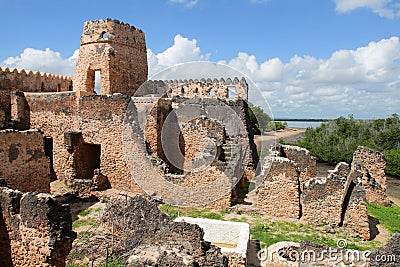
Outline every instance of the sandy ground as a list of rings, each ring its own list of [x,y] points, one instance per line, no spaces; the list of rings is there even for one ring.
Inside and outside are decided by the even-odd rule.
[[[306,129],[300,128],[295,128],[287,127],[286,129],[282,130],[267,132],[261,135],[255,135],[254,140],[257,146],[257,150],[260,151],[270,148],[268,147],[274,142],[279,142],[280,138],[281,138],[285,141],[283,142],[292,143],[301,138],[301,137],[304,133]]]

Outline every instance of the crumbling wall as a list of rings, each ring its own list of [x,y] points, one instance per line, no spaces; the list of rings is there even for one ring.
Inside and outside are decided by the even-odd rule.
[[[359,162],[352,162],[351,169],[345,185],[345,191],[342,197],[342,207],[341,222],[338,226],[343,226],[354,231],[354,232],[359,233],[361,237],[365,240],[371,240],[371,235],[370,231],[368,214],[366,204],[366,191],[362,185],[363,167]]]
[[[0,242],[1,247],[0,251],[5,254],[6,258],[1,258],[2,266],[9,266],[11,256],[12,266],[52,266],[61,267],[65,266],[65,260],[72,247],[72,242],[76,237],[76,233],[72,231],[72,219],[69,206],[59,204],[51,195],[42,193],[28,193],[22,194],[21,192],[12,190],[7,188],[0,188],[0,193],[1,215],[0,222],[3,222],[7,230],[7,235],[3,232],[0,234],[6,237],[6,242]]]
[[[300,199],[299,192],[299,173],[294,162],[286,158],[278,157],[271,157],[265,164],[266,173],[261,173],[257,179],[262,179],[257,189],[257,204],[259,209],[268,215],[274,217],[298,219],[301,215],[301,209],[299,199]]]
[[[310,155],[310,152],[306,149],[295,146],[285,145],[281,145],[281,156],[289,159],[290,160],[294,161],[299,169],[300,173],[299,177],[300,183],[300,189],[303,190],[303,185],[310,179],[316,177],[316,159]]]
[[[76,99],[75,92],[67,92],[69,93],[45,94],[34,94],[24,93],[30,110],[30,122],[31,128],[39,128],[43,131],[45,135],[53,138],[54,171],[57,178],[65,181],[74,176],[73,167],[74,154],[69,152],[64,137],[64,133],[69,132],[81,132],[85,144],[100,145],[101,149],[100,154],[100,171],[109,181],[114,189],[129,190],[138,194],[143,192],[137,185],[131,177],[129,170],[126,165],[123,152],[122,135],[125,113],[130,97],[121,94],[109,95],[89,95]],[[85,164],[84,161],[78,164]]]
[[[32,191],[41,192],[50,192],[50,160],[45,156],[44,145],[44,138],[43,133],[39,130],[29,130],[25,131],[9,130],[2,130],[0,133],[0,177],[2,177],[11,188],[26,192]]]
[[[350,170],[348,163],[341,162],[329,173],[327,177],[319,177],[311,179],[305,184],[302,193],[302,207],[303,215],[302,219],[307,221],[321,224],[325,223],[334,226],[338,226],[340,222],[342,207],[343,196],[345,195],[345,186]]]
[[[118,233],[114,240],[114,253],[127,255],[126,260],[127,266],[227,266],[227,260],[221,253],[220,249],[203,240],[204,232],[198,225],[181,222],[174,222],[171,217],[161,212],[154,203],[149,202],[140,196],[138,196],[126,201],[116,201],[109,204],[102,217],[102,222],[110,231],[113,224],[114,233]]]
[[[365,167],[363,176],[362,180],[362,184],[366,191],[367,201],[373,203],[386,206],[390,205],[390,201],[387,196],[386,191],[387,186],[386,181],[385,173],[386,163],[384,154],[366,147],[361,146],[356,149],[353,155],[353,162],[359,162]]]
[[[146,81],[148,73],[147,54],[144,32],[139,29],[119,21],[108,19],[106,21],[102,20],[92,21],[85,22],[83,31],[80,42],[80,50],[73,80],[74,84],[74,91],[78,91],[94,92],[95,75],[95,71],[101,71],[100,94],[106,94],[121,93],[133,95],[140,85]]]

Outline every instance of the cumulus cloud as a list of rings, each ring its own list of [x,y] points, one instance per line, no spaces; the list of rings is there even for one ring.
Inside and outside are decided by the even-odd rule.
[[[334,0],[336,4],[336,10],[341,13],[345,13],[355,9],[362,8],[366,8],[371,10],[380,16],[390,18],[392,19],[400,16],[400,3],[395,3],[391,0]]]
[[[198,4],[199,0],[169,0],[169,3],[176,4],[180,4],[188,8],[191,8]]]
[[[157,54],[153,53],[151,49],[147,49],[147,54],[150,73],[150,77],[154,74],[168,67],[181,63],[193,61],[204,61],[209,60],[210,54],[202,54],[200,49],[197,45],[197,39],[190,40],[178,34],[175,36],[173,45],[162,52]]]
[[[1,61],[1,65],[6,67],[13,68],[22,69],[45,72],[63,75],[72,76],[74,72],[75,67],[78,57],[79,53],[78,49],[74,51],[73,55],[68,58],[64,59],[59,52],[52,51],[51,49],[47,48],[44,50],[40,50],[32,48],[26,48],[19,56],[9,57],[2,62]]]
[[[245,52],[239,52],[235,58],[217,62],[230,68],[223,68],[217,64],[190,64],[172,68],[167,74],[159,74],[156,79],[190,79],[232,77],[245,75],[260,88],[262,94],[254,94],[250,90],[250,101],[258,105],[263,105],[262,96],[267,98],[274,114],[280,117],[334,117],[351,114],[363,118],[371,118],[387,116],[393,113],[400,113],[400,45],[399,37],[393,37],[367,44],[354,50],[337,50],[329,58],[323,59],[310,56],[303,56],[295,55],[285,63],[280,58],[273,58],[260,62],[255,55],[251,55]],[[0,65],[16,68],[36,70],[65,75],[73,74],[79,51],[77,49],[71,57],[63,58],[59,53],[50,49],[38,50],[31,48],[26,48],[19,56],[6,58]],[[156,73],[176,64],[195,61],[209,61],[211,55],[202,52],[196,39],[189,39],[180,35],[176,35],[172,46],[159,53],[154,53],[151,49],[147,50],[150,79]]]

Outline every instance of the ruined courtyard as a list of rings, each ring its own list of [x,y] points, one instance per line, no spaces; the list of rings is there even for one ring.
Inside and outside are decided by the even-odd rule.
[[[367,202],[389,207],[390,201],[386,193],[385,154],[360,146],[354,154],[352,164],[340,163],[325,177],[317,177],[317,162],[307,150],[295,146],[276,144],[270,147],[266,156],[260,158],[254,140],[247,104],[249,87],[245,77],[205,77],[199,80],[148,80],[148,68],[145,35],[143,31],[120,21],[108,19],[86,22],[81,36],[79,57],[73,77],[6,68],[0,68],[0,137],[1,219],[1,266],[64,266],[78,236],[72,229],[72,217],[67,202],[74,198],[100,200],[108,205],[100,216],[104,233],[101,244],[116,243],[112,251],[124,256],[128,266],[212,266],[246,266],[247,256],[242,254],[224,254],[219,247],[204,240],[204,230],[195,224],[174,221],[167,215],[158,210],[156,203],[182,207],[209,208],[217,210],[229,210],[236,206],[263,216],[352,231],[359,238],[367,241],[374,238],[367,212]],[[252,205],[239,205],[242,201],[240,192],[250,185],[254,185]],[[50,194],[53,182],[61,183],[69,193],[55,197]],[[101,75],[99,95],[95,91],[95,75],[97,71]]]

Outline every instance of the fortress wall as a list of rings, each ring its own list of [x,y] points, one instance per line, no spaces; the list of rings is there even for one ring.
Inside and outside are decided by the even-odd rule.
[[[10,97],[11,91],[38,92],[53,92],[72,91],[72,80],[70,77],[45,73],[41,72],[35,72],[27,70],[21,70],[5,68],[0,68],[0,109],[3,109],[8,116],[11,110],[10,103]]]
[[[43,193],[23,193],[2,187],[0,191],[0,236],[3,237],[0,241],[0,266],[25,266],[64,267],[66,259],[72,247],[72,242],[76,237],[76,233],[72,231],[72,219],[69,206],[58,203],[51,195]]]
[[[300,173],[299,180],[300,178],[300,189],[303,190],[303,185],[310,179],[316,177],[316,159],[310,155],[310,152],[306,149],[295,146],[285,145],[281,145],[281,150],[282,156],[294,161],[299,169]]]
[[[64,137],[64,133],[69,132],[82,132],[83,142],[89,146],[100,146],[100,159],[95,159],[96,155],[81,158],[88,161],[100,160],[100,170],[101,174],[107,177],[113,188],[118,189],[130,190],[136,193],[142,193],[142,191],[131,178],[130,171],[127,169],[123,153],[122,134],[124,117],[126,108],[130,100],[129,96],[119,94],[111,95],[90,95],[82,97],[78,100],[74,91],[64,93],[53,93],[41,94],[25,93],[26,100],[29,106],[29,119],[31,128],[38,128],[42,130],[45,136],[51,137],[53,141],[53,158],[54,174],[57,179],[66,180],[74,178],[78,178],[74,166],[74,155],[72,151],[68,151],[68,146]],[[82,162],[81,164],[90,164]]]
[[[3,178],[10,187],[25,192],[33,191],[40,192],[50,192],[50,165],[49,158],[45,156],[45,152],[44,137],[42,132],[38,130],[16,131],[18,130],[2,130],[0,133],[0,163],[1,161],[0,177]]]
[[[248,86],[246,81],[243,77],[240,81],[236,76],[233,80],[229,77],[226,81],[224,78],[211,80],[212,79],[190,80],[184,80],[164,81],[171,89],[170,96],[179,96],[188,98],[199,97],[208,97],[224,99],[239,99],[248,100]],[[159,81],[153,81],[155,83]]]
[[[341,221],[342,205],[345,194],[345,186],[350,170],[348,163],[341,162],[336,166],[334,170],[329,173],[327,177],[318,177],[311,179],[304,184],[302,195],[302,211],[303,215],[302,218],[306,221],[322,224],[326,223],[327,225],[338,226]]]
[[[386,163],[384,154],[366,147],[360,146],[354,153],[353,158],[353,162],[358,162],[365,167],[363,176],[362,180],[362,184],[366,191],[367,201],[373,203],[386,206],[390,206],[390,201],[387,196],[386,191],[386,180],[385,173]]]
[[[258,208],[269,216],[281,218],[290,218],[297,219],[301,216],[299,188],[299,175],[294,162],[282,157],[271,157],[264,167],[268,169],[268,171],[265,176],[260,177],[262,181],[257,189],[257,202]]]

